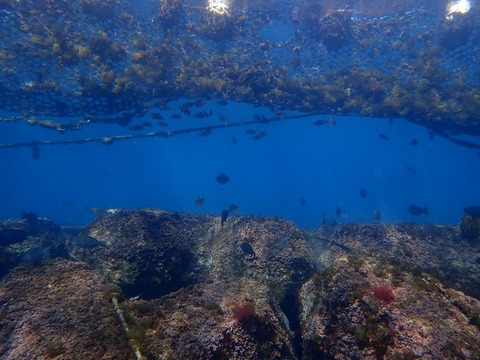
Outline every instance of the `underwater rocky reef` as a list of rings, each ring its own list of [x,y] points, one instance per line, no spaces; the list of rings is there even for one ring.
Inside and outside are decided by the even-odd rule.
[[[480,355],[480,237],[465,232],[458,226],[403,224],[326,224],[311,232],[303,231],[290,221],[278,218],[233,216],[222,223],[220,216],[194,215],[151,209],[131,210],[97,210],[96,219],[85,229],[65,228],[32,214],[0,222],[0,255],[1,263],[0,296],[0,355],[2,359],[41,358],[64,359],[449,359],[478,359]]]

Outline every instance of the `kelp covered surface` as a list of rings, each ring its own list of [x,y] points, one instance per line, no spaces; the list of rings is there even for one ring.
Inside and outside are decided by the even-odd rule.
[[[272,108],[280,118],[289,110],[385,117],[404,117],[447,136],[461,134],[476,135],[480,133],[478,121],[480,101],[478,52],[480,15],[474,3],[468,13],[446,15],[446,4],[392,4],[388,6],[381,2],[367,7],[361,2],[342,3],[305,1],[294,3],[227,1],[223,13],[215,10],[220,2],[168,1],[151,1],[141,7],[134,2],[118,0],[100,1],[95,0],[53,1],[6,0],[0,3],[0,61],[3,69],[0,74],[1,108],[11,113],[4,121],[24,120],[31,124],[59,130],[76,130],[94,122],[129,124],[133,117],[142,116],[178,97],[197,99],[213,97],[262,105]],[[63,117],[71,120],[54,121],[52,117]]]

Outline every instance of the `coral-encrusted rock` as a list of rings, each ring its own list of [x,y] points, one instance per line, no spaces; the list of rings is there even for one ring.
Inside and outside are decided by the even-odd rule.
[[[206,281],[229,278],[233,276],[250,278],[270,287],[280,301],[287,291],[297,289],[312,273],[311,258],[312,254],[301,233],[293,223],[279,219],[268,219],[259,217],[229,218],[222,227],[219,217],[170,213],[158,210],[108,210],[100,213],[89,229],[89,235],[99,240],[107,240],[107,246],[98,246],[93,249],[74,249],[71,254],[76,258],[97,266],[108,278],[121,286],[128,296],[142,294],[142,298],[152,298],[167,294],[188,285]]]
[[[480,327],[478,321],[480,310],[480,301],[451,289],[445,289],[439,282],[424,274],[399,270],[393,265],[384,265],[373,257],[362,257],[352,254],[335,259],[329,268],[316,275],[302,287],[300,296],[304,359],[332,358],[339,359],[377,359],[381,358],[476,359],[480,353]]]
[[[463,238],[457,226],[427,225],[399,224],[345,224],[337,226],[332,235],[322,229],[309,236],[308,240],[314,250],[318,260],[319,268],[324,269],[330,265],[331,261],[350,252],[362,256],[373,256],[384,266],[395,266],[399,271],[420,272],[426,273],[440,280],[445,285],[480,299],[480,242],[473,242]]]
[[[112,304],[105,296],[104,290],[106,283],[104,278],[84,264],[62,260],[58,261],[49,261],[41,265],[23,265],[15,269],[0,282],[0,354],[0,358],[5,360],[58,358],[67,359],[133,359],[134,355],[129,345],[124,331],[121,327]]]
[[[252,280],[240,279],[233,279],[227,282],[221,281],[191,286],[157,299],[146,301],[125,302],[124,307],[132,322],[129,327],[138,329],[134,341],[139,341],[142,354],[150,359],[292,359],[296,359],[293,348],[293,335],[288,329],[287,320],[271,296],[266,286]],[[248,310],[241,314],[244,304],[249,304]]]

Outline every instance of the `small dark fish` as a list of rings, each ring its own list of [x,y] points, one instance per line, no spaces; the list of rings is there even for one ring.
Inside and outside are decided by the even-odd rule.
[[[302,196],[300,199],[300,204],[301,206],[305,206],[306,204],[306,199]]]
[[[200,132],[199,135],[201,137],[206,137],[212,134],[213,132],[214,131],[210,128],[206,129]]]
[[[163,115],[159,113],[154,112],[150,114],[150,116],[152,119],[159,120],[163,120],[164,118],[164,116]]]
[[[221,224],[222,228],[227,219],[229,215],[229,210],[223,210],[221,214]]]
[[[233,203],[232,204],[231,203],[229,207],[228,211],[229,209],[229,214],[235,213],[238,210],[239,206]]]
[[[195,201],[196,206],[198,207],[202,207],[204,203],[204,198],[202,196],[198,196],[196,200]]]
[[[360,195],[364,200],[367,196],[367,191],[363,188],[361,188],[360,191]]]
[[[153,127],[153,124],[151,122],[145,121],[144,123],[143,121],[143,126],[146,127]]]
[[[237,141],[235,137],[233,135],[232,138],[232,142],[233,144],[237,144]]]
[[[267,134],[262,128],[257,134],[252,137],[253,141],[254,139],[255,141],[260,139],[264,137]]]
[[[220,121],[225,122],[223,123],[228,124],[228,119],[222,114],[221,113],[218,117]]]
[[[228,104],[228,102],[226,100],[222,99],[218,101],[217,100],[217,104],[223,106],[229,105]]]
[[[256,134],[256,131],[252,129],[246,129],[245,132],[250,135]]]
[[[211,110],[207,112],[207,111],[198,112],[193,115],[196,118],[202,118],[209,117],[213,115],[213,111]]]
[[[329,118],[329,123],[331,126],[335,126],[337,123],[337,121],[335,117],[331,116]]]
[[[419,144],[418,140],[416,140],[415,138],[411,140],[410,144],[415,147]]]
[[[389,140],[389,139],[385,134],[381,133],[377,135],[379,136],[379,138],[383,140]]]
[[[105,240],[98,240],[95,238],[91,236],[87,235],[87,233],[83,232],[76,237],[76,238],[72,240],[72,245],[82,248],[86,249],[90,249],[94,248],[98,246],[106,246],[107,241]]]
[[[197,99],[193,104],[195,107],[201,107],[205,105],[205,101],[201,99]]]
[[[341,208],[337,206],[336,209],[336,217],[341,217],[343,216],[343,212]]]
[[[259,114],[254,114],[253,117],[256,121],[259,121],[263,123],[267,123],[269,122],[267,117],[263,115]]]
[[[253,249],[250,244],[246,242],[242,242],[240,245],[240,247],[246,254],[255,256],[255,253]]]
[[[324,120],[318,120],[314,122],[313,125],[318,126],[322,126],[330,123],[328,122],[330,121]]]
[[[21,218],[26,220],[29,224],[36,224],[38,220],[38,216],[33,212],[28,212],[22,211],[22,215]]]
[[[417,172],[415,168],[411,166],[408,166],[407,164],[406,169],[407,173],[408,173],[412,176],[416,176],[417,174]]]
[[[183,117],[179,114],[175,113],[171,115],[172,120],[173,119],[176,119],[177,120],[182,118]]]
[[[32,148],[32,159],[34,160],[38,160],[40,156],[40,150],[38,146],[39,145],[33,145]]]
[[[463,211],[464,211],[464,213],[471,216],[476,218],[480,218],[480,206],[467,206],[469,207],[465,207]]]
[[[130,125],[129,129],[135,131],[139,131],[144,129],[144,126],[143,126],[139,124],[131,126]]]
[[[408,209],[408,210],[412,215],[417,216],[424,214],[425,215],[429,215],[428,211],[428,207],[423,207],[423,208],[413,204],[411,204]]]
[[[216,178],[217,182],[223,185],[227,183],[229,180],[229,179],[228,175],[224,173],[220,173]]]
[[[375,210],[372,215],[372,217],[375,222],[379,222],[381,219],[381,213],[379,211]]]
[[[51,254],[51,246],[44,248],[31,248],[23,254],[22,261],[25,262],[40,262],[40,260],[48,258]]]
[[[164,127],[168,127],[169,125],[167,122],[163,121],[157,121],[157,124],[160,126]]]

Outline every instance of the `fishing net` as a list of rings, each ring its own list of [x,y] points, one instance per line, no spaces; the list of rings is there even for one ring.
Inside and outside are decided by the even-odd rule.
[[[268,121],[287,119],[290,112],[354,115],[370,117],[406,118],[465,146],[478,147],[477,143],[463,139],[462,135],[480,136],[480,71],[479,44],[480,14],[474,3],[466,13],[449,11],[447,4],[421,2],[396,4],[383,1],[370,2],[367,7],[363,1],[335,2],[302,1],[293,3],[216,0],[203,1],[151,0],[139,6],[135,1],[117,0],[2,0],[0,4],[0,82],[2,122],[24,121],[29,124],[59,131],[79,131],[93,123],[129,125],[134,118],[149,116],[155,110],[165,108],[170,101],[180,98],[243,102],[270,108],[277,115]],[[160,131],[155,133],[130,135],[130,137],[171,136],[189,131],[177,132]],[[37,146],[42,141],[17,144],[4,144],[0,147]],[[90,139],[107,143],[123,138],[106,137]],[[188,106],[180,110],[187,116],[191,115]],[[201,126],[191,131],[206,131]]]

